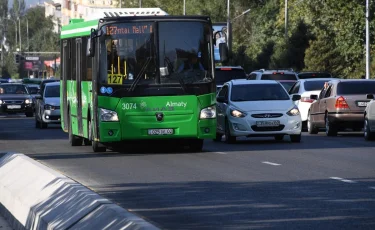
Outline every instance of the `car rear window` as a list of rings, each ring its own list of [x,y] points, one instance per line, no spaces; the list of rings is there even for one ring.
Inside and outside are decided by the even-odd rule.
[[[320,90],[324,87],[324,83],[328,81],[325,80],[317,81],[318,80],[314,81],[316,80],[312,81],[308,81],[304,82],[304,87],[306,91],[313,91]]]
[[[60,86],[58,85],[54,86],[47,86],[45,90],[45,95],[46,99],[48,97],[60,97]]]
[[[218,68],[215,70],[216,84],[218,85],[222,85],[227,82],[234,79],[246,79],[246,74],[244,70],[243,69],[225,68]]]
[[[289,91],[291,87],[296,83],[294,82],[290,81],[292,82],[280,82],[287,91]]]
[[[292,74],[282,74],[276,73],[278,74],[264,74],[261,76],[261,80],[297,80],[297,79],[296,75]]]
[[[231,100],[235,102],[244,101],[252,101],[275,100],[290,100],[289,96],[281,85],[277,84],[247,84],[243,85],[233,85],[231,92]]]
[[[371,94],[375,94],[375,81],[351,81],[349,82],[341,82],[338,84],[337,93],[339,95],[352,95]]]
[[[300,73],[299,75],[298,73],[298,78],[301,79],[318,78],[332,78],[332,75],[329,73]]]

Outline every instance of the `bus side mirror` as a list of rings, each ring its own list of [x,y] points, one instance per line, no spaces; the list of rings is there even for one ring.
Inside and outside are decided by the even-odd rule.
[[[86,55],[88,57],[94,57],[95,55],[95,44],[94,39],[90,38],[88,38],[87,46]]]
[[[228,48],[226,43],[220,43],[219,45],[220,61],[223,63],[227,62],[229,59],[229,53]]]

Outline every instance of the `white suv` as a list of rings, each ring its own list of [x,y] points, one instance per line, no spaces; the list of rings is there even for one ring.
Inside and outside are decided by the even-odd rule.
[[[372,94],[368,94],[366,98],[371,100],[371,101],[367,103],[367,106],[365,110],[364,117],[365,115],[364,128],[364,138],[369,141],[371,140],[375,140],[375,104],[374,95]]]
[[[279,82],[271,80],[256,80],[252,81],[246,80],[233,80],[224,84],[217,96],[217,130],[216,141],[220,141],[224,134],[226,143],[235,143],[236,137],[271,136],[278,140],[282,140],[285,135],[289,135],[292,142],[300,142],[301,138],[301,126],[302,128],[301,118],[298,107],[292,102],[300,99],[300,95],[295,95],[291,98],[283,86]]]
[[[294,69],[289,69],[283,70],[285,69],[268,70],[264,69],[259,69],[261,70],[257,70],[250,73],[247,78],[249,80],[277,80],[275,81],[284,80],[297,80],[299,79],[297,75],[293,70]]]

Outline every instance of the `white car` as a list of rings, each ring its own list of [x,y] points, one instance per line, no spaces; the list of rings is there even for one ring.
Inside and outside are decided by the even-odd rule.
[[[60,108],[60,82],[52,82],[46,84],[41,94],[35,97],[36,101],[35,110],[35,128],[47,128],[49,124],[61,124],[60,117],[61,119]]]
[[[221,141],[223,134],[227,143],[234,143],[237,137],[249,137],[272,136],[277,140],[282,140],[285,135],[289,135],[292,142],[301,142],[301,129],[302,125],[301,118],[298,107],[292,102],[300,99],[300,95],[295,95],[291,98],[283,86],[279,82],[272,80],[233,80],[224,84],[217,96],[217,132],[215,141]]]
[[[296,101],[295,102],[300,112],[302,121],[303,123],[303,128],[307,128],[307,122],[308,112],[313,101],[315,100],[311,99],[310,100],[310,95],[319,95],[324,86],[325,82],[332,80],[332,78],[314,78],[310,79],[301,79],[299,80],[290,88],[289,93],[291,96],[296,95],[301,95],[301,99]]]
[[[375,140],[375,104],[374,95],[372,94],[368,94],[367,97],[367,99],[371,99],[370,103],[369,101],[368,103],[364,113],[365,120],[364,123],[364,138],[369,141],[371,140]]]

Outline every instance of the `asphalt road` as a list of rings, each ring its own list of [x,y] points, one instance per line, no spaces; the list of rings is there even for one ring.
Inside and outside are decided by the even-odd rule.
[[[243,139],[237,144],[232,145],[207,141],[203,153],[193,153],[170,149],[169,145],[164,143],[160,147],[145,142],[140,145],[149,147],[136,152],[126,148],[124,153],[110,152],[103,154],[91,153],[91,147],[70,147],[67,136],[58,125],[45,130],[34,129],[34,118],[13,117],[0,117],[0,152],[22,152],[87,186],[110,200],[165,229],[375,229],[375,142],[365,142],[361,133],[347,133],[334,137],[326,137],[323,132],[316,135],[303,134],[302,143],[290,143],[287,137],[283,142],[277,142],[270,138]]]

